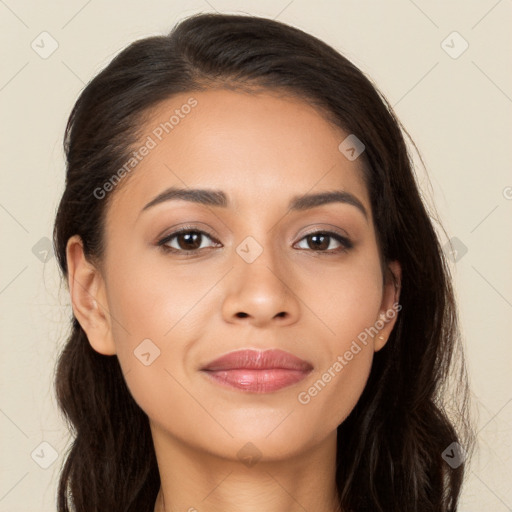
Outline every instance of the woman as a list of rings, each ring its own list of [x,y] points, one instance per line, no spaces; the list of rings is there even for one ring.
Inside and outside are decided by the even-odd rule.
[[[119,54],[83,91],[70,116],[66,132],[67,180],[55,221],[54,242],[61,270],[68,282],[73,307],[72,332],[58,362],[55,392],[76,436],[60,477],[58,511],[296,511],[456,511],[471,434],[465,406],[466,382],[463,364],[449,411],[441,396],[459,340],[456,310],[449,272],[428,213],[422,203],[400,126],[386,100],[355,66],[325,43],[297,29],[272,20],[248,16],[203,14],[181,21],[169,35],[138,40]]]

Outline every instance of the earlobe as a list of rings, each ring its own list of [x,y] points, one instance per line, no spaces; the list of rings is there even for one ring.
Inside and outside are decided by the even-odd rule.
[[[399,303],[401,284],[401,264],[397,261],[392,261],[388,263],[387,274],[384,282],[382,303],[379,314],[379,318],[376,324],[379,329],[379,333],[374,339],[374,350],[377,351],[383,348],[387,342],[395,324],[401,307]]]
[[[68,240],[66,252],[68,271],[68,282],[73,312],[76,318],[85,332],[92,348],[100,354],[109,355],[114,355],[116,351],[115,344],[112,336],[111,321],[104,286],[104,281],[99,270],[93,264],[89,262],[85,256],[81,239],[78,235],[74,235]]]

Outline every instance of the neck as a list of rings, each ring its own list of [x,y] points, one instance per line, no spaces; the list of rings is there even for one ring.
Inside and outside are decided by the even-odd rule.
[[[263,509],[267,512],[303,512],[308,509],[317,512],[341,512],[335,479],[336,457],[336,432],[318,446],[287,459],[266,461],[262,459],[254,464],[247,465],[240,461],[217,457],[205,452],[198,453],[192,448],[172,439],[155,436],[155,447],[161,480],[161,486],[155,505],[154,512],[259,512]]]

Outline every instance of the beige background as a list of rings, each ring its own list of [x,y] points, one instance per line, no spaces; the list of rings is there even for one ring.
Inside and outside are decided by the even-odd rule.
[[[62,140],[66,119],[81,89],[117,52],[134,39],[167,31],[180,19],[198,11],[243,12],[274,18],[306,30],[334,46],[371,76],[396,109],[398,115],[417,144],[425,160],[430,181],[420,166],[417,173],[428,204],[434,203],[449,237],[457,237],[458,261],[452,263],[474,399],[478,412],[478,447],[463,494],[461,512],[512,510],[511,457],[512,407],[511,364],[512,300],[511,243],[512,211],[511,135],[512,129],[511,0],[450,1],[398,0],[388,1],[224,0],[169,1],[153,0],[134,2],[87,0],[32,2],[17,0],[0,0],[0,45],[2,53],[0,80],[2,186],[0,190],[1,255],[0,294],[1,339],[0,398],[0,512],[54,511],[57,477],[70,437],[56,407],[52,381],[56,357],[65,338],[71,313],[67,291],[60,286],[55,257],[46,253],[55,212],[64,184]],[[59,47],[45,59],[39,53],[51,50],[52,38]]]

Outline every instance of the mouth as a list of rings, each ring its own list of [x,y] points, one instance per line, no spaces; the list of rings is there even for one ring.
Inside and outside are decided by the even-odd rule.
[[[242,391],[257,393],[266,393],[279,390],[297,383],[304,379],[314,368],[310,363],[282,350],[268,350],[264,351],[250,350],[239,350],[225,355],[207,364],[200,370],[212,381],[218,384]]]

